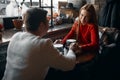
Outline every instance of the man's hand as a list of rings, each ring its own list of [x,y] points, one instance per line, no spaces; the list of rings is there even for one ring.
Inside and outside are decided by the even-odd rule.
[[[59,44],[57,43],[62,44],[62,40],[61,39],[57,39],[54,43],[55,44]]]
[[[71,43],[69,49],[72,49],[76,54],[76,55],[81,53],[81,51],[82,53],[81,48],[78,44],[79,43]]]

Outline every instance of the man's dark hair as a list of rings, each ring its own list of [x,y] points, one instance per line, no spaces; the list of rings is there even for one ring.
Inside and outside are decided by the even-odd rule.
[[[24,20],[25,26],[28,31],[36,31],[38,28],[41,22],[44,22],[45,24],[47,17],[46,19],[47,11],[44,10],[39,8],[31,8],[29,9],[28,9],[24,15]]]

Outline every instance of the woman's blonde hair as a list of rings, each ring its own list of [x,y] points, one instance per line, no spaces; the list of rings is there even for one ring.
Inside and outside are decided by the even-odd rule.
[[[85,4],[84,7],[83,5],[79,11],[79,16],[81,14],[81,10],[85,10],[89,12],[90,16],[90,18],[89,23],[93,23],[93,24],[97,25],[97,18],[94,6],[91,4]],[[78,28],[76,30],[77,34],[76,32],[76,38],[77,42],[79,42],[78,38],[79,34],[79,28],[81,23],[79,17],[78,20]]]
[[[91,4],[84,4],[86,5],[82,6],[79,12],[80,15],[81,11],[81,10],[85,10],[89,12],[90,16],[89,24],[90,23],[98,24],[97,23],[97,18],[95,9],[93,5]]]

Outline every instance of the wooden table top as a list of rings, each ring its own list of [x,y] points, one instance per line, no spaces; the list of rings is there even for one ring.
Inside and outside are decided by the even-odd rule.
[[[0,42],[1,43],[7,42],[10,41],[11,38],[15,33],[20,31],[23,32],[25,31],[24,26],[22,30],[16,30],[15,28],[11,29],[5,30],[2,31],[2,42]],[[54,28],[50,28],[48,31],[48,33],[59,30],[67,28],[69,28],[73,25],[71,24],[64,24],[60,25],[54,26]]]

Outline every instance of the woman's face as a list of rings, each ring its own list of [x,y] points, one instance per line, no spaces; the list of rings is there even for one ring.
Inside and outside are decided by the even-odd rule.
[[[82,25],[84,25],[88,23],[90,19],[90,15],[88,11],[84,10],[81,10],[81,13],[79,14],[79,18]]]

